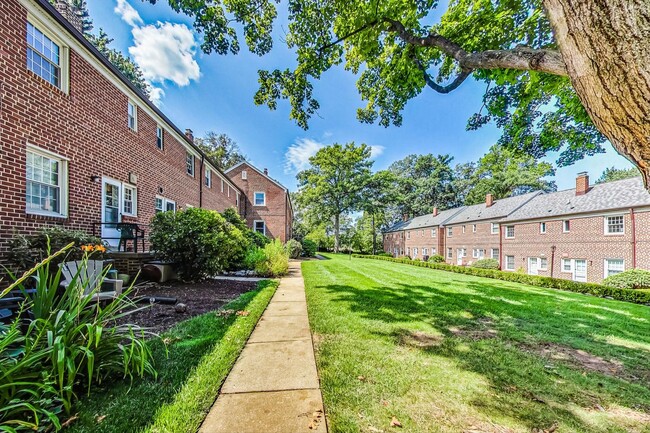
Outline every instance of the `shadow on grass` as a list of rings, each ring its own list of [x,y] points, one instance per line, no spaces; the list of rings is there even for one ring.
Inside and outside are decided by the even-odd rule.
[[[642,315],[646,307],[625,305],[629,311],[620,310],[620,303],[596,298],[561,294],[498,282],[451,278],[439,284],[423,285],[395,284],[391,287],[338,285],[317,285],[316,289],[324,289],[340,307],[368,320],[393,324],[386,333],[386,327],[369,325],[372,334],[403,346],[452,359],[460,368],[479,374],[490,382],[490,398],[479,394],[471,405],[488,415],[496,413],[515,418],[532,429],[549,427],[560,418],[564,422],[582,431],[598,431],[574,411],[577,406],[587,411],[617,405],[650,413],[650,371],[645,350],[610,345],[601,337],[611,336],[650,345],[649,326],[633,321],[630,316]],[[529,349],[547,343],[552,343],[584,351],[607,360],[614,359],[624,364],[625,376],[589,371],[565,360],[548,359]],[[412,331],[418,326],[412,322],[422,322],[436,329],[443,338]]]
[[[219,317],[213,311],[180,323],[159,338],[152,339],[149,343],[153,353],[158,373],[157,379],[149,378],[135,380],[132,384],[126,379],[117,378],[102,385],[94,387],[90,395],[82,398],[75,408],[79,417],[67,431],[72,433],[87,432],[138,432],[151,424],[159,408],[173,401],[175,396],[204,355],[211,352],[214,346],[219,343],[238,317],[234,314]],[[222,308],[242,311],[263,289],[259,288],[246,293]],[[168,343],[166,351],[164,341]]]

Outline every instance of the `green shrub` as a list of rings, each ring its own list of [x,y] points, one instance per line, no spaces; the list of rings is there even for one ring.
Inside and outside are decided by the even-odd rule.
[[[603,285],[624,289],[646,289],[650,288],[650,271],[638,269],[631,269],[626,271],[610,276],[603,280]]]
[[[266,257],[263,249],[259,247],[253,245],[247,250],[243,265],[245,269],[251,270],[255,270],[261,263],[265,261]]]
[[[256,265],[255,270],[260,276],[275,277],[286,275],[288,272],[288,264],[289,256],[287,251],[283,244],[277,239],[268,243],[263,249],[264,255],[264,260],[260,262]]]
[[[150,236],[151,248],[160,259],[173,262],[180,278],[186,281],[195,281],[211,276],[228,269],[236,263],[243,261],[247,245],[244,235],[234,224],[227,222],[225,218],[215,211],[197,208],[190,208],[177,212],[161,212],[155,215],[150,226]]]
[[[83,254],[80,248],[83,245],[104,245],[101,239],[79,230],[72,230],[59,227],[48,227],[40,230],[33,234],[25,235],[20,234],[15,236],[10,240],[9,249],[7,256],[10,266],[15,273],[23,273],[48,257],[50,251],[59,251],[66,246],[72,243],[74,247],[67,250],[66,255],[57,256],[51,263],[57,264],[67,260],[80,260]],[[95,258],[99,259],[102,257],[98,254]]]
[[[0,426],[11,426],[17,430],[44,431],[50,422],[57,430],[61,428],[58,416],[62,411],[68,416],[79,391],[88,389],[109,377],[131,378],[148,374],[155,375],[151,352],[145,341],[146,331],[134,325],[116,324],[116,320],[135,311],[135,305],[127,298],[132,289],[127,289],[117,298],[100,303],[83,294],[87,288],[79,276],[84,273],[84,264],[65,290],[58,290],[62,271],[53,263],[66,254],[57,254],[46,260],[28,273],[38,275],[35,291],[26,296],[22,308],[31,312],[30,318],[18,317],[9,325],[0,328]],[[14,281],[0,296],[5,297],[13,290],[23,291],[26,276]],[[95,295],[99,289],[89,292]],[[0,427],[2,431],[13,431]]]
[[[444,257],[441,255],[434,255],[429,257],[428,262],[435,263],[444,263],[445,261]]]
[[[482,259],[478,260],[471,265],[471,266],[475,268],[488,269],[493,269],[498,270],[499,268],[499,261],[496,259],[489,258],[485,259]]]
[[[303,255],[306,257],[315,257],[317,250],[318,246],[317,243],[311,240],[307,239],[303,239],[302,241],[302,245]]]
[[[291,259],[296,259],[300,257],[301,257],[302,253],[303,252],[301,243],[294,239],[290,239],[285,245],[285,247]]]
[[[586,294],[594,296],[612,298],[617,300],[650,305],[650,291],[641,291],[637,290],[611,287],[599,284],[577,282],[570,280],[523,274],[514,272],[450,265],[445,263],[423,262],[418,262],[405,258],[394,258],[375,256],[368,256],[354,255],[354,257],[370,259],[382,260],[413,265],[481,277],[491,278],[535,286],[569,291]]]
[[[255,245],[259,247],[264,247],[270,240],[269,238],[261,233],[252,230],[248,227],[244,218],[240,216],[236,209],[233,206],[221,213],[225,220],[233,225],[241,231],[245,238],[246,242],[244,250],[250,245]]]
[[[378,252],[377,254],[378,256],[387,257],[392,257],[394,256],[390,253],[382,251],[383,252]]]

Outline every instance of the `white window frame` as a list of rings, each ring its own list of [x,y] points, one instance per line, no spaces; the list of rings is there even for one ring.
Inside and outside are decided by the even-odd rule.
[[[540,227],[539,225],[540,230],[540,234],[546,234],[547,227],[546,226],[546,222],[540,222]]]
[[[514,271],[516,267],[516,265],[515,256],[511,255],[506,255],[505,258],[505,270],[512,271]],[[509,266],[509,258],[512,258],[512,267]]]
[[[572,259],[566,258],[562,258],[561,261],[561,272],[564,273],[573,273],[573,263]],[[566,269],[565,266],[567,264],[569,265],[569,269]]]
[[[625,235],[625,219],[624,215],[610,215],[604,217],[604,234],[608,236],[621,236]],[[610,230],[610,226],[609,219],[612,218],[621,218],[621,222],[622,230],[621,232],[611,232]]]
[[[406,239],[410,239],[410,231],[407,231],[406,234]]]
[[[69,48],[57,34],[40,21],[30,14],[28,17],[27,22],[38,30],[59,47],[59,85],[56,86],[30,69],[25,63],[25,67],[41,79],[66,94],[69,94],[69,81],[70,73]],[[24,40],[26,45],[25,54],[27,57],[27,27],[25,24],[25,38]],[[34,47],[30,47],[35,51],[38,52]]]
[[[138,108],[137,104],[133,101],[129,99],[127,102],[127,126],[131,131],[137,132],[138,128]],[[129,112],[133,107],[133,115]]]
[[[473,224],[472,227],[472,232],[475,233],[476,233],[477,229],[477,225],[475,224]]]
[[[221,193],[225,192],[224,191],[224,179],[221,179]]]
[[[170,211],[176,212],[177,208],[177,205],[175,201],[167,199],[165,199],[165,211]],[[173,205],[173,209],[168,209],[170,204]]]
[[[422,255],[423,257],[428,255],[428,249],[426,248],[422,248]]]
[[[452,259],[453,257],[453,248],[449,247],[447,249],[447,257],[448,259]]]
[[[500,252],[499,248],[491,248],[490,255],[490,257],[493,259],[497,259],[497,261],[500,257]],[[496,255],[495,253],[496,251]]]
[[[431,236],[432,238],[437,236],[435,227],[434,229],[431,229]]]
[[[204,182],[208,189],[212,187],[212,171],[210,168],[206,167],[205,170]]]
[[[464,234],[466,231],[466,226],[464,225],[462,225],[462,233]]]
[[[177,208],[176,202],[172,200],[159,195],[156,195],[154,201],[154,207],[155,213],[169,211],[168,207],[169,203],[173,205],[173,209],[170,209],[175,212],[176,212]],[[158,207],[158,202],[160,202],[161,206],[162,207]]]
[[[24,202],[26,214],[49,216],[63,218],[67,218],[68,214],[69,192],[69,159],[60,155],[32,145],[27,143],[25,158],[25,170],[27,169],[27,152],[51,159],[56,160],[59,166],[59,171],[58,176],[59,182],[58,186],[59,190],[59,211],[57,212],[38,209],[30,209],[27,205],[26,196]],[[25,194],[27,186],[27,175],[26,170],[24,174],[25,184]]]
[[[499,234],[499,224],[497,223],[491,223],[491,234]]]
[[[538,270],[542,270],[544,271],[548,270],[548,259],[545,257],[539,257],[539,265]]]
[[[156,134],[156,148],[162,151],[164,150],[164,129],[161,125],[157,125]]]
[[[255,191],[253,197],[253,205],[256,206],[261,207],[266,206],[266,193],[263,191]],[[262,204],[257,204],[257,196],[258,194],[262,194],[263,200]]]
[[[625,270],[625,260],[621,258],[606,258],[608,259],[604,259],[604,274],[603,278],[607,278],[609,276],[614,275],[618,273],[626,271]],[[613,260],[622,262],[622,269],[610,275],[609,273],[610,267],[609,269],[610,261],[615,261]]]
[[[418,253],[418,249],[419,248],[415,247],[413,249],[413,257],[417,257]]]
[[[128,216],[137,217],[137,188],[133,185],[122,183],[122,214]],[[131,191],[131,212],[126,212],[126,201],[127,203],[126,194],[127,190]]]
[[[509,225],[505,227],[505,238],[508,239],[514,239],[515,237],[515,225]],[[512,233],[513,234],[509,235],[509,230],[512,229]]]
[[[241,175],[242,180],[247,180],[247,170],[242,170]]]
[[[447,227],[447,237],[452,237],[453,233],[453,227]]]
[[[562,232],[565,233],[569,233],[570,231],[570,220],[563,220],[562,223]]]
[[[195,174],[195,155],[188,151],[186,151],[186,173],[194,178]]]

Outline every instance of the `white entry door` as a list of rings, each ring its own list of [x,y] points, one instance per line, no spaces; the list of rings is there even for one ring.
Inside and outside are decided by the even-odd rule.
[[[574,259],[574,266],[573,281],[587,282],[587,265],[585,259]]]
[[[465,250],[461,248],[462,249],[457,249],[457,265],[462,265],[463,263],[463,259]]]
[[[535,257],[532,257],[528,258],[528,274],[531,275],[538,275],[539,265],[539,259]]]
[[[102,190],[102,236],[110,246],[117,247],[119,243],[120,233],[117,229],[116,224],[121,222],[122,214],[122,186],[120,182],[110,179],[104,178]]]

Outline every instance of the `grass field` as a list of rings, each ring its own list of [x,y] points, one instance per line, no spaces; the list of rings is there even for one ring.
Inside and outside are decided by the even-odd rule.
[[[331,432],[532,432],[650,432],[650,307],[564,292],[392,263],[329,255],[330,260],[304,262],[303,270],[307,291],[309,315],[316,346],[318,367]],[[403,427],[391,426],[391,421],[398,421]]]

